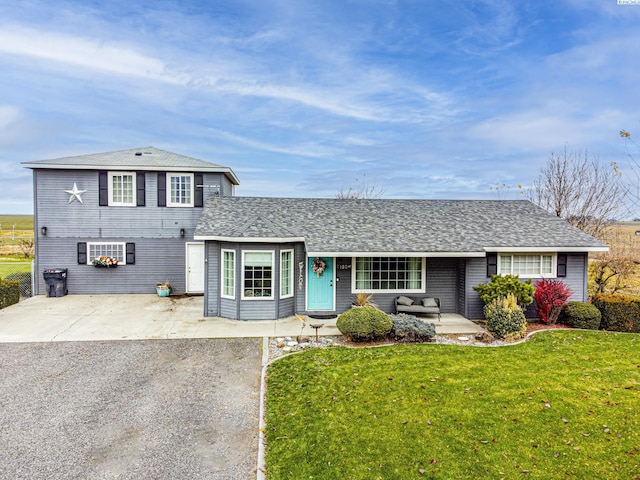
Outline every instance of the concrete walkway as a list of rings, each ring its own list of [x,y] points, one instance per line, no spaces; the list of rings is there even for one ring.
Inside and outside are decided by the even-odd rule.
[[[273,321],[236,321],[215,317],[203,317],[204,303],[203,297],[174,297],[162,298],[150,295],[69,295],[58,298],[49,298],[45,296],[37,296],[0,310],[0,342],[98,341],[105,340],[145,339],[223,338],[258,337],[279,337],[303,335],[314,336],[316,331],[309,324],[323,324],[318,333],[325,336],[341,335],[335,325],[336,319],[320,320],[307,318],[305,327],[296,316]],[[424,317],[434,323],[438,334],[450,334],[471,335],[483,331],[480,327],[461,316],[453,314],[443,314],[441,323],[435,318]]]

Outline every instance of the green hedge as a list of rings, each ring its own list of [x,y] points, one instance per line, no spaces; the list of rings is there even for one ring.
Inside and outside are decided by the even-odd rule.
[[[595,295],[592,299],[592,303],[602,314],[600,328],[604,330],[624,332],[640,333],[640,299],[622,295]]]
[[[0,279],[0,309],[18,303],[20,298],[20,286],[18,281],[11,281]]]
[[[599,330],[601,321],[601,313],[595,306],[589,303],[576,301],[570,301],[562,309],[558,321],[559,323],[567,325],[574,328]]]

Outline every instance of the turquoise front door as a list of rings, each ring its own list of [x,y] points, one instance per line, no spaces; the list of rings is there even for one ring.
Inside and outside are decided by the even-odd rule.
[[[326,267],[320,276],[313,269],[313,263],[316,257],[308,258],[307,267],[308,276],[307,289],[307,310],[311,311],[320,310],[334,310],[334,258],[323,257],[322,260],[326,263]]]

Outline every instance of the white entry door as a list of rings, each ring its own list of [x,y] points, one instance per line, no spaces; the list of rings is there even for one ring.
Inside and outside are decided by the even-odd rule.
[[[203,293],[204,291],[205,270],[204,265],[204,243],[186,243],[186,289],[187,293]]]

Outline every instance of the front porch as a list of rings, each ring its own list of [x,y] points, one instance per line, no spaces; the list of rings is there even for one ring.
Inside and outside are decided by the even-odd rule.
[[[420,319],[434,324],[436,328],[436,335],[474,335],[483,332],[483,328],[461,315],[453,313],[442,313],[440,323],[436,315],[415,315]],[[324,336],[341,335],[336,326],[337,317],[329,319],[315,319],[305,315],[306,323],[304,328],[300,331],[301,322],[296,316],[278,320],[278,331],[279,335],[297,336],[295,335],[315,336],[315,331],[310,325],[322,324],[323,326],[318,329],[318,334]],[[283,334],[284,330],[291,333]]]

